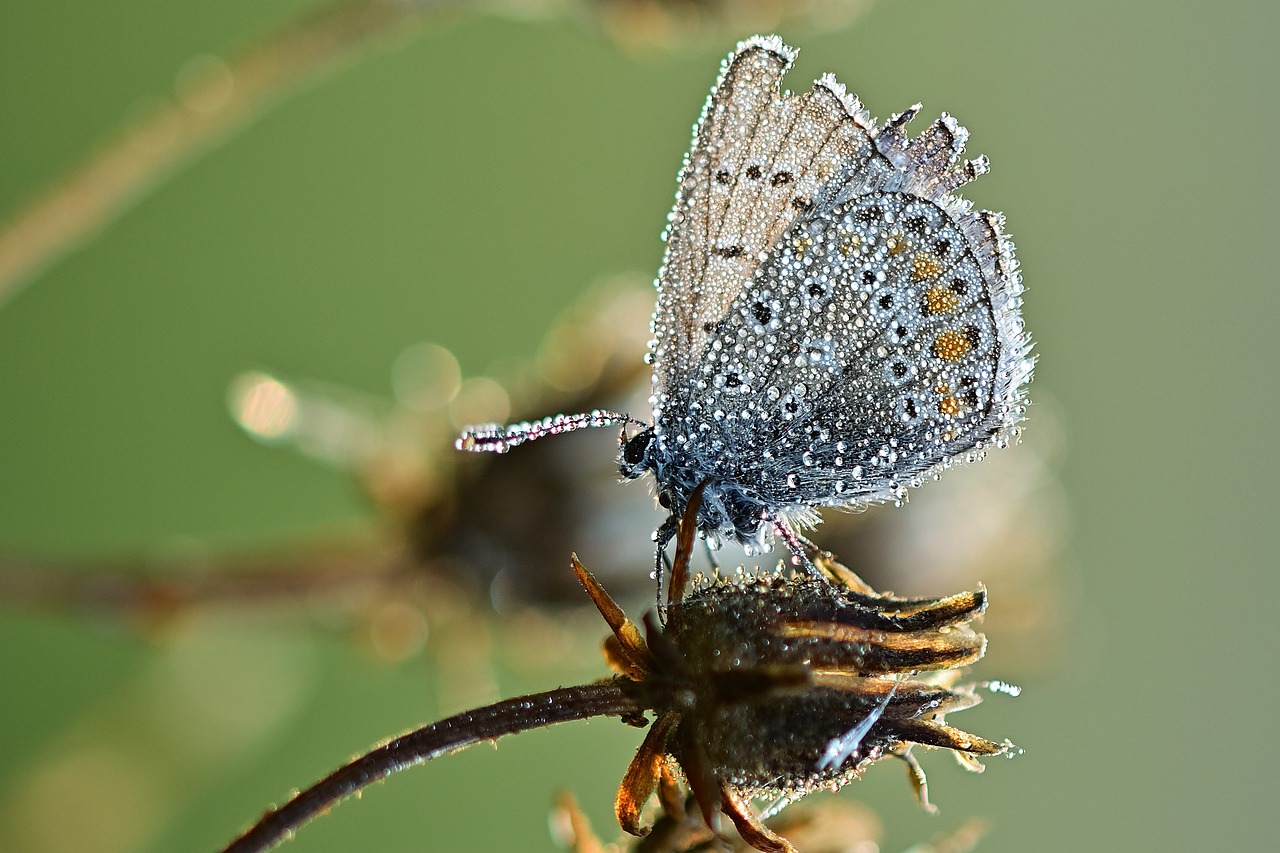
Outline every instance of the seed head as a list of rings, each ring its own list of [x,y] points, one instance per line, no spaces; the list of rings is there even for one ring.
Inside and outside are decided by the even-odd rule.
[[[770,798],[783,805],[821,788],[836,789],[860,776],[867,766],[887,755],[907,761],[918,795],[928,808],[924,774],[910,751],[917,744],[951,750],[967,767],[982,769],[975,756],[1001,754],[1011,747],[966,733],[948,723],[946,717],[981,701],[972,687],[957,685],[958,669],[982,658],[986,640],[970,626],[986,607],[985,590],[942,598],[909,600],[876,593],[827,555],[816,561],[829,578],[751,574],[695,578],[691,595],[682,596],[693,537],[692,519],[685,513],[664,621],[647,614],[642,634],[575,557],[574,569],[614,633],[606,642],[606,659],[631,685],[639,705],[657,715],[624,778],[614,808],[624,831],[643,836],[642,807],[657,790],[668,814],[678,797],[661,791],[684,779],[710,829],[718,831],[720,812],[728,815],[746,841],[761,851],[791,851],[791,844],[765,827],[749,803],[754,798]]]

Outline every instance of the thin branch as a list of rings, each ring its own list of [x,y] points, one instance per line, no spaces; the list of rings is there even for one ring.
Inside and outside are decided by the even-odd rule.
[[[0,305],[10,298],[27,282],[110,223],[173,172],[240,129],[267,108],[365,47],[393,42],[395,36],[406,34],[430,12],[461,4],[461,0],[342,0],[293,22],[185,89],[178,100],[167,100],[118,136],[57,186],[32,201],[9,222],[0,227]]]
[[[252,604],[302,599],[318,591],[333,592],[360,587],[386,587],[401,579],[415,576],[421,570],[399,553],[373,543],[365,548],[315,548],[277,557],[252,560],[224,560],[213,563],[139,560],[103,561],[60,561],[38,560],[0,553],[0,608],[85,613],[116,618],[161,615],[188,607],[224,604]]]
[[[331,808],[344,798],[394,773],[483,741],[563,722],[598,716],[633,717],[643,710],[630,691],[626,679],[616,678],[609,681],[564,688],[510,699],[454,716],[398,737],[345,765],[279,807],[266,812],[254,826],[226,847],[222,853],[257,853],[268,850],[291,835],[309,819]]]

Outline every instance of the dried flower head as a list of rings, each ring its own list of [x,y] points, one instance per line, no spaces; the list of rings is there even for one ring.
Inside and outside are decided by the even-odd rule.
[[[773,798],[775,809],[821,788],[836,789],[861,775],[868,765],[888,754],[908,762],[921,801],[928,805],[924,773],[910,752],[915,744],[950,749],[967,767],[982,769],[974,757],[1004,753],[1009,747],[951,727],[945,716],[980,702],[972,687],[956,686],[957,669],[981,659],[986,640],[969,625],[987,606],[984,590],[944,598],[909,600],[877,594],[828,555],[817,561],[830,582],[808,576],[746,575],[695,579],[693,594],[681,599],[693,537],[693,519],[685,513],[664,626],[649,614],[644,637],[575,558],[574,569],[614,633],[605,646],[610,665],[636,685],[641,704],[658,715],[628,770],[616,800],[616,814],[624,831],[644,835],[640,811],[665,776],[683,776],[711,830],[718,830],[718,813],[727,814],[747,842],[761,851],[791,851],[790,844],[763,825],[748,803],[753,797]]]
[[[761,851],[793,851],[791,844],[765,825],[749,803],[755,797],[772,797],[777,809],[817,789],[841,787],[882,756],[895,756],[909,764],[919,797],[927,805],[924,773],[910,752],[915,745],[949,749],[968,766],[981,769],[975,757],[1006,752],[1010,746],[971,735],[947,723],[947,715],[979,703],[972,687],[956,686],[957,668],[977,661],[985,651],[985,639],[969,626],[987,605],[983,590],[944,598],[908,600],[876,593],[828,555],[816,560],[829,579],[748,574],[694,578],[691,595],[685,596],[699,494],[695,494],[681,523],[663,618],[647,613],[643,633],[574,556],[573,569],[613,633],[605,642],[606,659],[618,674],[613,679],[507,700],[452,717],[394,739],[348,764],[265,816],[227,848],[227,853],[266,850],[337,801],[390,774],[481,741],[557,723],[594,716],[615,716],[649,730],[624,776],[614,806],[621,827],[635,836],[648,833],[641,811],[656,792],[669,828],[689,834],[685,795],[687,788],[708,831],[720,834],[720,813],[727,814],[746,843]]]

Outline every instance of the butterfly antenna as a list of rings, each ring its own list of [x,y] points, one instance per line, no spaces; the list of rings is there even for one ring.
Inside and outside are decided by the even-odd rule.
[[[593,410],[592,412],[569,415],[555,415],[533,422],[524,422],[505,426],[495,423],[471,426],[465,429],[455,442],[456,448],[461,451],[506,453],[513,447],[547,436],[575,431],[579,429],[609,426],[623,424],[648,425],[626,414],[603,410]]]

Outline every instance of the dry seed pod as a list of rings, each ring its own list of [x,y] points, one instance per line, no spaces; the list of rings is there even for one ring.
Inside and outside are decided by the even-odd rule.
[[[816,561],[830,579],[760,575],[695,579],[692,595],[685,597],[698,493],[681,520],[664,621],[647,613],[643,633],[574,556],[575,572],[613,633],[605,643],[606,658],[618,674],[609,680],[511,699],[455,716],[398,737],[351,762],[265,816],[226,849],[226,853],[267,850],[343,798],[392,773],[483,741],[564,721],[611,715],[649,729],[623,780],[614,806],[621,827],[635,836],[648,833],[641,811],[656,792],[669,826],[688,828],[682,788],[686,785],[709,832],[720,834],[719,814],[728,814],[745,842],[760,851],[793,851],[791,844],[764,824],[749,803],[756,795],[778,797],[783,804],[818,789],[838,787],[859,776],[868,765],[888,754],[906,760],[925,803],[924,774],[909,750],[917,744],[948,749],[973,766],[977,756],[1006,753],[1011,747],[963,732],[947,723],[946,716],[980,701],[973,689],[955,685],[956,669],[980,659],[986,642],[969,624],[986,606],[984,591],[942,598],[910,600],[878,595],[831,558]]]
[[[923,772],[909,751],[916,744],[950,749],[970,767],[977,756],[1005,753],[1011,746],[975,736],[949,725],[946,715],[975,705],[981,700],[971,687],[955,686],[955,668],[976,662],[985,650],[985,639],[968,625],[986,606],[984,591],[937,599],[906,600],[877,595],[853,585],[849,571],[829,560],[819,563],[832,575],[833,584],[805,576],[748,575],[699,580],[691,596],[667,607],[665,627],[647,617],[645,640],[577,561],[574,567],[615,632],[605,651],[612,665],[639,687],[642,704],[658,715],[622,783],[615,806],[619,822],[629,833],[644,834],[641,807],[658,788],[661,775],[679,770],[694,795],[708,827],[718,830],[718,813],[728,814],[745,840],[763,851],[790,851],[790,844],[764,826],[748,804],[756,796],[788,803],[816,790],[836,788],[858,777],[871,763],[889,754],[907,761],[921,798],[927,804]]]

